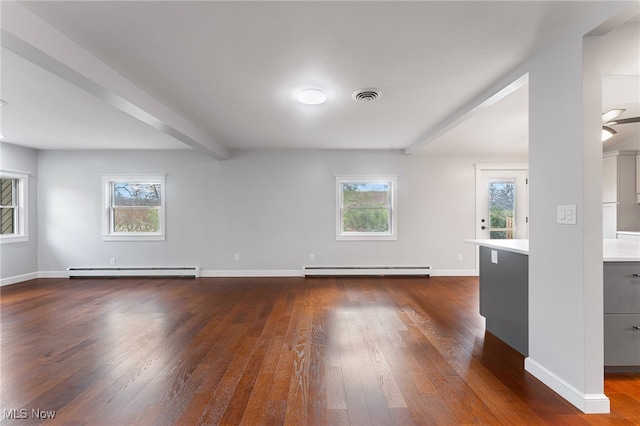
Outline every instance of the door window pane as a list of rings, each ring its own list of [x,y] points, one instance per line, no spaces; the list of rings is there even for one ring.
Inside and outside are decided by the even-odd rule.
[[[490,228],[490,239],[513,239],[515,234],[515,216],[516,185],[514,180],[490,180],[488,186],[489,198]]]

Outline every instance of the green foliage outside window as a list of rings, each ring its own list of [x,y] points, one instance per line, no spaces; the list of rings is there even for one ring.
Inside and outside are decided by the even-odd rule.
[[[390,185],[387,183],[342,183],[343,210],[343,232],[382,233],[390,231],[390,207]]]
[[[156,208],[150,209],[116,209],[114,211],[114,232],[123,233],[148,233],[159,232],[160,226],[158,212]]]
[[[513,228],[515,208],[515,184],[511,182],[494,182],[489,185],[490,211],[490,225],[491,231],[490,239],[509,239],[513,238]]]

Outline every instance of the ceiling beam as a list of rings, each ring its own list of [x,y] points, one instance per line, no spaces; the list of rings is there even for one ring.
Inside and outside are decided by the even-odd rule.
[[[403,150],[403,154],[413,154],[437,138],[505,97],[509,94],[528,83],[528,67],[537,54],[521,64],[453,114],[429,130],[421,137]],[[619,25],[637,16],[640,11],[640,4],[636,1],[623,1],[615,2],[605,2],[557,38],[553,43],[564,37],[577,34],[584,35],[603,35]]]
[[[226,160],[230,158],[228,150],[178,114],[154,98],[52,27],[15,2],[9,1],[2,4],[2,28],[0,41],[3,47],[81,89],[97,97],[108,104],[187,145],[218,160]]]
[[[429,130],[419,139],[403,150],[403,154],[412,154],[418,151],[436,139],[464,122],[480,112],[495,104],[528,83],[528,74],[524,73],[518,68],[500,81],[484,91],[470,102],[443,121]],[[505,81],[509,82],[505,86]]]

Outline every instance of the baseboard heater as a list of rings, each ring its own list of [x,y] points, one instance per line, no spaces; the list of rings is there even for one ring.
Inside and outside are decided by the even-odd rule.
[[[424,276],[429,277],[431,268],[428,266],[418,266],[410,267],[405,266],[395,267],[360,267],[356,266],[348,267],[314,267],[306,266],[303,270],[304,277],[323,276]]]
[[[184,266],[182,267],[72,267],[68,268],[68,272],[69,278],[78,277],[106,277],[157,276],[195,277],[199,277],[199,267],[191,266]]]

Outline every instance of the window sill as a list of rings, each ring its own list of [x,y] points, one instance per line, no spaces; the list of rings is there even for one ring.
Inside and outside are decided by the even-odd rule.
[[[103,235],[102,238],[103,241],[121,241],[119,242],[126,241],[165,241],[165,235]]]
[[[14,236],[6,236],[6,235],[0,237],[0,244],[6,244],[17,243],[28,242],[30,237],[22,235]]]
[[[393,241],[397,240],[397,235],[391,234],[372,235],[362,234],[356,234],[350,235],[340,234],[336,236],[336,240],[339,241]]]

